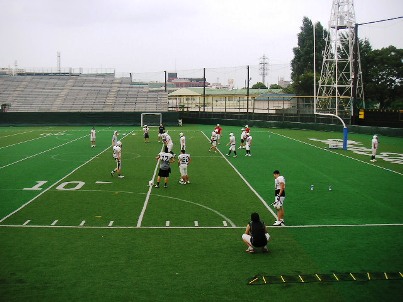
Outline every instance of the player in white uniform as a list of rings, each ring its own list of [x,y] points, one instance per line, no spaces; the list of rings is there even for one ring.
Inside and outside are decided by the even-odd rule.
[[[164,133],[162,136],[163,144],[164,142],[165,146],[164,151],[167,153],[172,153],[170,154],[174,155],[173,150],[172,152],[173,146],[173,142],[169,134],[168,133]]]
[[[217,152],[217,132],[219,131],[215,130],[214,130],[211,135],[210,141],[211,143],[211,147],[209,149],[209,153],[211,150],[215,150],[213,151]]]
[[[96,131],[94,127],[93,126],[90,132],[90,134],[91,148],[92,148],[96,146]]]
[[[116,146],[116,145],[118,141],[118,133],[119,135],[118,131],[114,131],[112,138],[112,147]]]
[[[115,145],[116,147],[116,145],[118,141],[118,133],[119,135],[118,131],[114,131],[112,138],[112,150]],[[114,155],[114,150],[113,153]]]
[[[148,143],[149,141],[149,130],[150,130],[148,126],[146,125],[144,125],[143,130],[145,143]]]
[[[241,130],[242,132],[240,138],[240,145],[238,149],[240,149],[245,148],[245,144],[246,134],[247,133],[243,127]]]
[[[282,175],[281,177],[279,170],[274,170],[273,175],[275,179],[275,200],[273,204],[273,205],[276,209],[278,218],[277,219],[273,225],[276,226],[284,226],[284,210],[283,206],[286,195],[285,192],[285,179]]]
[[[230,155],[232,151],[234,152],[234,156],[232,157],[237,157],[236,148],[236,141],[235,137],[233,133],[230,133],[229,143],[227,143],[227,146],[230,145],[228,154],[225,155],[229,156],[230,156]]]
[[[183,150],[182,148],[181,153],[178,157],[178,164],[181,176],[181,180],[178,182],[184,185],[188,184],[190,183],[188,175],[188,169],[187,171],[188,166],[191,162],[191,158],[189,153],[188,155],[184,149]]]
[[[372,150],[371,160],[369,161],[374,162],[376,161],[376,159],[375,159],[378,147],[379,142],[378,141],[378,136],[376,135],[374,135],[371,143],[371,152]]]
[[[250,133],[246,133],[246,137],[245,144],[246,153],[245,156],[251,156],[251,155],[250,151],[252,143],[252,135],[251,137]]]
[[[111,176],[113,177],[115,172],[117,173],[119,178],[124,178],[123,174],[122,176],[121,173],[122,165],[121,161],[122,157],[122,143],[119,141],[118,140],[116,144],[113,148],[113,157],[116,162],[116,167],[115,169],[111,171]]]
[[[186,150],[186,138],[184,134],[182,133],[180,133],[180,150],[183,151],[181,150]]]

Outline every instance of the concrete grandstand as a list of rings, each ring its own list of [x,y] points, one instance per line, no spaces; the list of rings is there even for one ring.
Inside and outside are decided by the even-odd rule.
[[[168,111],[168,100],[167,93],[162,90],[150,90],[148,86],[143,86],[133,85],[130,78],[117,78],[112,75],[93,75],[80,74],[78,75],[16,75],[18,76],[4,75],[0,75],[0,104],[7,104],[7,112],[137,112]]]

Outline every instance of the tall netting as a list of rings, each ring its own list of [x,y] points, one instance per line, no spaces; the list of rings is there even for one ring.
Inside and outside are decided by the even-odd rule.
[[[141,113],[141,125],[142,127],[146,125],[150,127],[155,127],[160,125],[163,121],[162,113]]]

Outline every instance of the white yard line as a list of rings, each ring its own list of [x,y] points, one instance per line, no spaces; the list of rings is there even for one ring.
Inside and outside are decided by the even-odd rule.
[[[25,207],[49,190],[65,179],[71,175],[79,169],[90,162],[97,157],[108,150],[110,150],[110,146],[109,146],[91,158],[90,159],[74,169],[69,173],[54,183],[46,189],[42,191],[37,195],[27,202],[14,211],[4,217],[0,220],[0,224],[2,222],[13,215],[18,212]],[[88,135],[84,136],[87,137],[87,136]]]
[[[153,182],[152,185],[149,185],[149,187],[142,210],[138,218],[137,225],[137,227],[141,227],[142,221],[144,217],[144,215],[148,205],[151,193],[153,186]],[[154,181],[155,177],[157,173],[157,170],[159,166],[159,160],[158,160],[154,169],[153,175],[151,180]],[[160,152],[162,152],[164,146],[163,144]]]
[[[0,169],[6,168],[7,167],[18,163],[23,161],[37,156],[48,152],[61,147],[63,146],[71,143],[81,139],[85,137],[87,137],[87,135],[85,135],[73,140],[69,141],[65,143],[54,147],[43,151],[27,157],[0,167]]]
[[[258,198],[262,203],[269,211],[273,216],[276,220],[277,218],[277,216],[267,203],[259,194],[250,184],[244,177],[236,168],[219,149],[217,149],[218,151],[221,155],[232,168],[239,176],[245,183],[249,188]],[[209,139],[205,133],[201,131],[204,136],[205,136],[208,141]]]
[[[27,131],[18,133],[14,133],[14,134],[7,135],[0,137],[1,139],[13,136],[24,134],[33,132],[35,130],[30,130],[32,131]]]
[[[24,224],[14,225],[0,225],[0,228],[58,228],[81,229],[137,229],[140,227],[134,226],[109,226],[110,221],[108,225],[102,226],[90,226],[82,225],[84,226],[76,225],[69,226],[67,225],[32,225],[25,222]],[[268,228],[273,229],[305,229],[328,228],[353,228],[376,227],[402,227],[403,224],[362,224],[358,225],[350,224],[344,224],[338,225],[334,224],[330,225],[300,225],[284,226],[280,227],[276,226],[267,226]],[[244,229],[246,228],[243,226],[238,227],[236,226],[174,226],[164,225],[166,226],[155,226],[141,227],[141,229]],[[27,219],[28,223],[31,221]]]

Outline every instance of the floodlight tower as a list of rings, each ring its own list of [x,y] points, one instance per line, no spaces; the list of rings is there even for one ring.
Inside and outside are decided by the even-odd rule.
[[[353,105],[358,99],[363,101],[363,91],[361,67],[358,48],[358,38],[356,35],[356,24],[353,0],[333,0],[331,15],[329,23],[325,49],[323,55],[323,61],[320,79],[318,84],[317,97],[315,104],[315,114],[327,114],[334,115],[343,119],[350,119],[353,114]]]
[[[260,58],[259,68],[260,74],[262,77],[262,83],[266,85],[265,80],[265,78],[268,72],[268,59],[264,54],[263,57]]]

